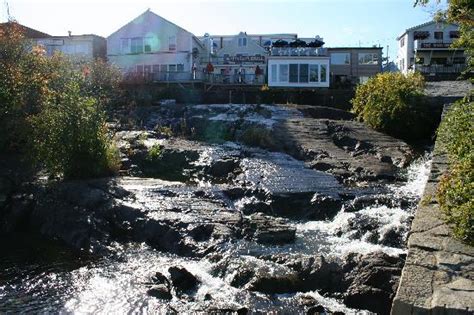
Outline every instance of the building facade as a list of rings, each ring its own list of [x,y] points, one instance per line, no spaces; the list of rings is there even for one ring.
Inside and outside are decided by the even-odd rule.
[[[199,56],[204,52],[204,46],[193,34],[152,12],[148,10],[107,37],[107,54],[109,62],[119,67],[128,78],[143,78],[155,81],[187,81],[196,79],[200,72],[198,68]]]
[[[53,36],[35,39],[36,44],[44,47],[47,56],[52,56],[54,53],[59,52],[67,56],[79,59],[93,59],[100,58],[104,60],[106,59],[106,42],[105,38],[91,34],[86,35]]]
[[[417,71],[428,76],[436,76],[442,74],[458,74],[466,68],[466,57],[464,53],[464,49],[454,49],[450,47],[454,40],[459,37],[459,26],[451,23],[431,21],[405,30],[401,35],[397,37],[398,43],[398,47],[397,64],[400,71],[406,73],[413,71]]]
[[[382,71],[382,47],[336,47],[334,48],[328,48],[328,55],[330,59],[331,71],[331,81],[334,86],[360,83],[364,83],[371,77]]]

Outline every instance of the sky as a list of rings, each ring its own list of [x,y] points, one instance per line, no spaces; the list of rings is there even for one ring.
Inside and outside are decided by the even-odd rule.
[[[57,0],[1,0],[0,18],[2,22],[8,20],[8,13],[21,24],[52,35],[66,35],[70,31],[74,34],[95,34],[106,37],[148,9],[178,25],[198,36],[206,33],[223,35],[236,34],[242,31],[252,34],[259,33],[297,33],[299,37],[313,37],[317,35],[323,37],[327,47],[356,46],[384,46],[384,56],[388,54],[391,61],[395,59],[397,51],[396,37],[407,28],[429,21],[436,8],[432,5],[427,7],[413,7],[413,0],[227,0]]]

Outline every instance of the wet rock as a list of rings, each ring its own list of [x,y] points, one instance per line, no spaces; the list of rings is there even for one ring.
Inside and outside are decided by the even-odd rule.
[[[224,177],[233,172],[237,166],[239,162],[234,159],[222,159],[214,162],[209,168],[208,173],[213,176],[216,177]]]
[[[353,256],[348,259],[353,261],[348,264],[356,266],[346,275],[344,280],[350,285],[344,295],[344,303],[351,308],[364,309],[381,314],[389,314],[393,299],[397,289],[399,280],[404,263],[405,256],[393,257],[383,253],[379,252],[361,256]]]
[[[306,313],[307,315],[324,314],[326,313],[326,309],[321,305],[316,305],[318,306],[313,306],[308,309]]]
[[[168,270],[173,287],[179,292],[187,292],[196,290],[200,282],[196,277],[183,267],[170,267]]]
[[[159,272],[157,272],[151,279],[153,283],[158,285],[161,284],[162,284],[168,287],[169,289],[170,285],[169,281],[166,276]]]
[[[267,244],[282,244],[294,242],[295,238],[296,228],[290,226],[287,220],[268,216],[259,213],[250,216],[249,218],[244,220],[244,224],[243,233],[249,235],[253,235],[253,237],[258,243]]]
[[[160,285],[156,285],[149,289],[147,292],[148,295],[159,299],[167,300],[171,300],[172,298],[171,292],[170,291],[167,286],[166,286],[163,284],[158,284]]]

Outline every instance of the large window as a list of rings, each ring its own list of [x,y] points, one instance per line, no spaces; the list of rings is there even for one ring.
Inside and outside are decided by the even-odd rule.
[[[176,72],[177,70],[177,66],[174,64],[170,64],[169,67],[169,72]]]
[[[277,82],[277,65],[275,64],[271,66],[271,81],[273,82]]]
[[[289,82],[292,83],[298,83],[298,64],[290,64],[289,67]]]
[[[177,64],[177,71],[180,72],[184,72],[184,64]]]
[[[299,82],[302,83],[306,83],[308,82],[309,66],[308,64],[300,64],[299,73]]]
[[[376,53],[360,53],[358,54],[359,64],[362,65],[377,65],[378,63],[378,54]]]
[[[289,68],[288,64],[283,64],[279,65],[279,81],[282,82],[288,82],[289,78]]]
[[[137,37],[131,39],[131,53],[143,53],[143,38],[139,37]]]
[[[331,64],[336,65],[349,65],[350,63],[350,53],[331,53]]]
[[[320,73],[321,75],[320,82],[326,82],[327,68],[327,66],[322,64],[320,66]]]
[[[128,38],[122,38],[121,41],[121,51],[123,54],[127,54],[130,53],[130,39]]]
[[[319,80],[318,75],[319,77],[319,66],[317,64],[313,64],[309,66],[309,81],[312,82],[318,82]]]
[[[147,52],[151,52],[152,50],[152,38],[144,38],[144,51]]]
[[[434,32],[434,38],[438,40],[442,40],[443,38],[443,32],[441,31],[438,31]]]
[[[177,50],[176,37],[177,36],[170,36],[169,39],[169,50],[171,51],[175,51]]]

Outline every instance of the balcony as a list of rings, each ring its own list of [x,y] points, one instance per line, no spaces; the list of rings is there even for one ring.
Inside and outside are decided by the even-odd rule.
[[[425,50],[447,50],[451,49],[450,47],[453,42],[452,40],[423,40],[419,39],[414,41],[414,48],[416,51]]]
[[[455,64],[447,65],[439,64],[429,65],[425,65],[415,64],[414,67],[414,71],[416,71],[426,75],[447,74],[459,74],[464,71],[466,70],[466,64]]]
[[[270,55],[273,56],[316,56],[314,57],[321,56],[327,56],[327,50],[328,49],[319,47],[320,48],[306,47],[272,47],[270,51]]]
[[[123,81],[126,83],[134,84],[153,83],[157,83],[161,82],[166,83],[173,83],[196,82],[201,82],[204,78],[204,73],[197,71],[193,74],[192,72],[188,71],[182,71],[178,72],[174,71],[172,72],[157,72],[153,73],[135,72],[130,72],[125,74]]]

